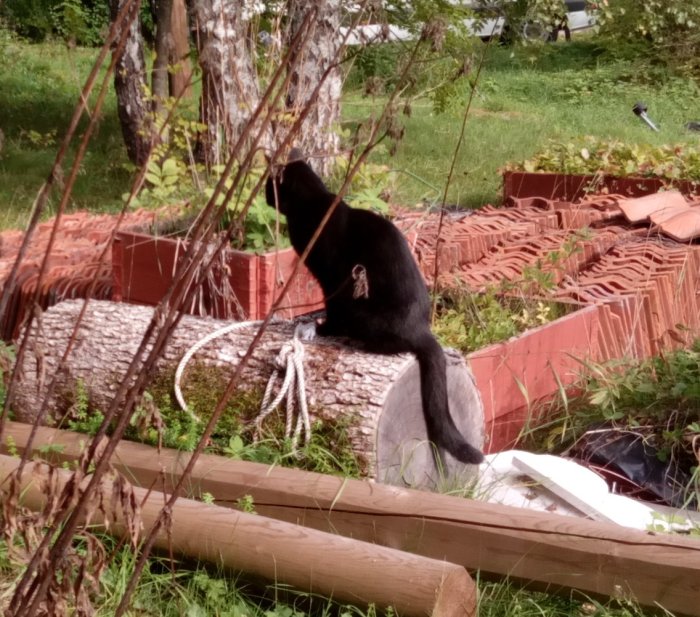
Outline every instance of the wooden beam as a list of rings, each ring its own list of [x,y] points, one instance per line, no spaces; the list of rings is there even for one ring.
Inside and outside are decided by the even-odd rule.
[[[251,494],[258,514],[456,563],[475,570],[554,589],[577,589],[589,594],[633,598],[642,605],[662,607],[674,613],[700,615],[700,541],[676,536],[641,532],[613,525],[423,492],[205,455],[199,458],[188,486],[192,497],[208,491],[220,505],[234,505],[239,498]],[[155,485],[165,491],[180,473],[189,455],[168,449],[160,452],[141,444],[124,442],[118,447],[113,463],[135,483],[145,486]],[[62,451],[53,455],[59,461],[76,459],[87,436],[41,427],[35,446],[62,445]],[[25,448],[29,426],[9,422],[5,432],[21,452]]]
[[[465,569],[460,566],[252,514],[183,498],[177,500],[172,509],[170,527],[157,534],[155,547],[200,560],[204,560],[338,600],[364,605],[374,604],[383,608],[394,607],[400,615],[420,617],[473,617],[476,613],[476,588]],[[99,488],[103,496],[100,502],[105,512],[90,522],[91,529],[98,529],[128,540],[132,532],[121,507],[115,507],[113,479],[105,478]],[[45,507],[50,465],[39,463],[23,473],[20,488],[20,504],[41,512]],[[146,531],[152,528],[165,502],[164,493],[133,487],[135,500],[140,504],[140,521]],[[0,488],[19,466],[20,458],[0,455]],[[55,469],[56,490],[62,491],[73,475],[64,469]],[[105,519],[111,522],[107,529],[104,524]]]

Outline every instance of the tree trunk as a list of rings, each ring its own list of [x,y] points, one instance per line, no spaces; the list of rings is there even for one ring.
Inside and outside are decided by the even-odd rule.
[[[243,132],[260,101],[260,97],[254,59],[254,45],[249,36],[249,22],[244,18],[245,3],[222,0],[198,0],[195,4],[199,44],[199,59],[202,70],[201,120],[208,128],[199,145],[200,155],[208,166],[223,163]],[[239,148],[241,155],[247,151],[250,144],[250,140]]]
[[[173,69],[169,75],[170,81],[170,95],[174,97],[190,98],[192,90],[191,84],[192,74],[192,68],[189,56],[190,52],[190,35],[187,8],[184,0],[171,0],[172,6],[170,17],[170,29],[171,39],[169,63]]]
[[[289,5],[290,24],[289,33],[290,40],[294,37],[303,20],[305,13],[312,7],[318,12],[312,22],[310,39],[300,52],[293,55],[290,67],[292,74],[286,100],[287,109],[295,119],[307,105],[313,106],[304,121],[294,145],[302,150],[317,173],[324,177],[330,173],[339,148],[338,125],[340,118],[340,100],[342,88],[342,74],[339,66],[332,68],[323,82],[315,100],[312,99],[314,91],[328,68],[339,60],[340,42],[339,28],[340,20],[340,0],[290,0]]]
[[[138,166],[145,164],[149,156],[151,140],[151,124],[149,103],[145,100],[146,82],[146,70],[138,14],[131,20],[126,42],[115,63],[114,82],[117,99],[118,113],[123,137],[129,159]],[[111,18],[113,22],[126,4],[126,0],[110,0]],[[139,2],[134,2],[131,6],[134,12],[138,12]]]
[[[191,95],[190,83],[192,70],[189,58],[189,29],[187,17],[187,11],[184,0],[158,0],[156,7],[156,37],[155,46],[156,56],[153,67],[152,76],[152,90],[158,105],[169,96],[177,97]]]
[[[427,439],[421,404],[418,366],[414,356],[407,354],[393,356],[369,354],[330,339],[319,338],[304,344],[305,389],[312,421],[318,419],[331,426],[340,421],[345,425],[349,421],[348,434],[352,447],[366,475],[389,483],[434,487],[439,479]],[[79,387],[87,392],[92,409],[107,408],[153,314],[153,308],[91,300],[66,367],[58,376],[59,384],[48,408],[52,418],[62,418],[68,411]],[[56,375],[56,367],[75,325],[83,301],[66,301],[46,310],[38,324],[32,326],[29,345],[22,366],[22,382],[17,389],[15,412],[20,421],[31,422],[38,416],[45,386]],[[479,448],[483,439],[483,407],[473,379],[461,355],[447,351],[448,392],[453,418],[468,441]],[[192,345],[230,322],[184,316],[158,364],[154,378],[161,382],[173,373],[181,358]],[[269,327],[243,374],[242,385],[261,389],[268,381],[281,347],[293,339],[293,322],[280,322]],[[226,376],[230,375],[250,343],[257,327],[253,325],[214,339],[195,353],[191,362],[199,366],[216,367]],[[458,478],[470,471],[446,454],[448,476]],[[187,400],[187,369],[183,376],[183,391]]]
[[[162,107],[162,103],[169,97],[169,88],[168,67],[170,55],[171,27],[171,22],[172,0],[157,0],[156,5],[156,16],[155,55],[152,72],[152,93],[155,98],[155,105],[158,112]]]

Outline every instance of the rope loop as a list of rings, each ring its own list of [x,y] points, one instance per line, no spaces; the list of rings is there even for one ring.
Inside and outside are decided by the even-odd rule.
[[[262,424],[266,417],[279,406],[282,400],[286,398],[285,438],[291,440],[291,451],[296,454],[302,430],[304,430],[303,445],[309,444],[311,436],[311,430],[306,395],[304,368],[304,348],[301,339],[304,335],[304,324],[297,324],[293,339],[283,345],[273,363],[275,368],[268,381],[261,406],[261,410],[255,421],[254,443],[259,440],[262,428]],[[275,387],[283,369],[285,373],[283,382],[274,400],[270,401]],[[295,422],[295,411],[298,405],[298,412]]]
[[[296,325],[293,339],[283,344],[273,363],[273,371],[266,385],[260,412],[254,422],[254,443],[260,439],[263,422],[279,405],[286,397],[285,439],[291,440],[291,451],[296,454],[303,428],[303,445],[308,444],[311,438],[311,429],[307,402],[304,369],[304,347],[301,341],[313,338],[312,329],[308,323],[303,322]],[[183,395],[181,387],[182,376],[187,365],[196,352],[213,340],[231,332],[248,327],[259,325],[261,321],[247,321],[228,325],[209,334],[192,345],[183,356],[176,370],[174,384],[175,396],[181,408],[199,422],[200,418],[189,409]],[[272,397],[283,370],[284,376],[279,391]],[[295,411],[297,407],[299,411],[295,419]]]

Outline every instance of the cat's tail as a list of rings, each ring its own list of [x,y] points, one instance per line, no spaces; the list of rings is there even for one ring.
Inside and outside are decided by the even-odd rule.
[[[419,365],[420,374],[422,406],[427,428],[428,439],[438,448],[445,450],[461,462],[469,464],[478,464],[484,460],[483,454],[464,439],[450,414],[448,402],[446,368],[446,362],[443,349],[430,333],[425,333],[413,349]]]

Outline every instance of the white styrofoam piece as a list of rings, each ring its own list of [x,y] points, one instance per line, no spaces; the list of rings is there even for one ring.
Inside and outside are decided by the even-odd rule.
[[[530,478],[525,476],[513,466],[513,451],[507,451],[486,456],[486,462],[481,465],[478,482],[475,492],[475,497],[488,502],[573,516],[581,516],[579,512],[564,500],[547,490],[537,482]]]
[[[546,488],[594,520],[606,521],[637,528],[641,521],[644,528],[652,522],[652,509],[640,502],[624,497],[613,499],[621,496],[611,495],[604,480],[595,473],[572,461],[549,455],[539,455],[524,452],[513,455],[513,465],[539,482]]]
[[[647,530],[651,528],[673,530],[697,528],[700,523],[700,516],[679,510],[654,506],[623,496],[611,494],[604,479],[592,471],[574,461],[551,455],[539,454],[516,450],[512,450],[489,455],[481,466],[475,496],[489,502],[573,516],[586,516],[596,520],[605,521],[636,529]]]

